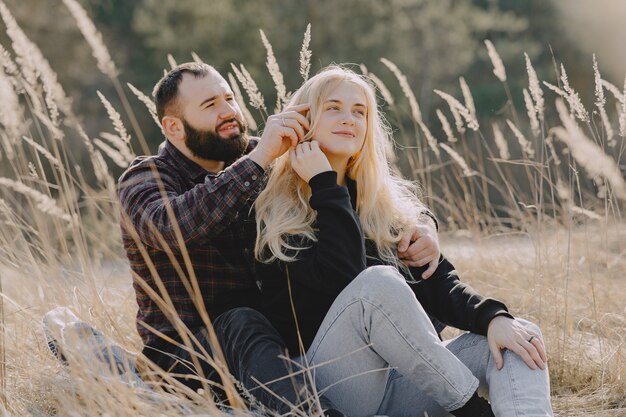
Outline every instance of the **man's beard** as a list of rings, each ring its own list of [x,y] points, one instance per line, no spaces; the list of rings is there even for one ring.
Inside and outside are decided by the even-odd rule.
[[[247,127],[242,123],[235,119],[225,121],[216,126],[216,130],[199,130],[192,127],[183,119],[183,124],[186,135],[186,145],[193,155],[206,160],[225,161],[232,161],[237,159],[243,155],[248,145],[249,139],[247,132]],[[223,124],[235,122],[239,125],[240,134],[235,134],[228,138],[224,138],[217,133]]]

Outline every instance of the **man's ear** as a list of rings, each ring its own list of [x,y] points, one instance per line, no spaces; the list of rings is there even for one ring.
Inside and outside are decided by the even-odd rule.
[[[184,142],[185,138],[185,132],[183,124],[181,119],[177,117],[173,116],[164,116],[162,119],[161,124],[164,132],[167,138],[173,141],[178,142]]]

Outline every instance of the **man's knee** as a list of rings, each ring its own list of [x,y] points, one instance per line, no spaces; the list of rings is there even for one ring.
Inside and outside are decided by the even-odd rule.
[[[222,346],[232,343],[241,343],[243,338],[247,340],[266,337],[274,338],[279,337],[276,330],[265,316],[256,310],[246,307],[239,307],[227,311],[218,316],[214,322],[214,326],[217,338]]]

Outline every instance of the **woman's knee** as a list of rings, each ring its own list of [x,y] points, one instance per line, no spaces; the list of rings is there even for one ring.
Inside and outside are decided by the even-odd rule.
[[[524,327],[529,331],[538,335],[542,338],[543,338],[543,336],[540,327],[536,324],[535,323],[525,319],[521,318],[516,318],[517,321]]]
[[[355,280],[361,287],[361,295],[368,298],[380,301],[387,300],[391,302],[398,302],[405,296],[415,298],[405,279],[394,266],[372,266],[360,273]]]

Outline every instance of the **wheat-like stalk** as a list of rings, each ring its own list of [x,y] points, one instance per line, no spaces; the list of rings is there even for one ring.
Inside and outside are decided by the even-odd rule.
[[[266,65],[273,81],[277,92],[277,105],[276,112],[280,112],[283,106],[286,105],[288,99],[287,92],[284,82],[283,76],[276,59],[272,47],[263,30],[260,30],[261,39],[267,53],[267,58]]]
[[[492,127],[494,135],[494,140],[499,152],[500,158],[504,160],[510,160],[510,155],[507,142],[503,135],[503,134],[499,127],[497,123],[492,123]]]
[[[124,157],[119,151],[103,141],[97,138],[93,140],[94,144],[104,152],[115,164],[121,168],[128,168],[128,161]]]
[[[625,76],[624,85],[624,91],[622,96],[623,98],[621,102],[621,109],[619,117],[620,135],[622,138],[626,137],[626,78]]]
[[[419,121],[417,122],[424,134],[426,138],[428,144],[431,149],[436,155],[439,159],[440,155],[440,152],[437,146],[437,141],[433,136],[428,128],[423,122]]]
[[[508,119],[506,121],[509,127],[514,134],[524,154],[530,159],[534,158],[535,153],[531,143],[527,140],[523,134],[517,127],[513,122]]]
[[[58,206],[56,200],[30,187],[23,183],[4,177],[0,177],[0,184],[31,199],[42,213],[45,213],[63,220],[69,223],[72,223],[72,217]]]
[[[299,56],[300,70],[300,74],[305,82],[308,80],[310,71],[312,52],[309,48],[310,43],[311,39],[311,25],[310,22],[307,26],[304,36],[302,45]]]
[[[488,55],[491,61],[494,68],[493,72],[498,79],[502,82],[506,82],[507,76],[506,78],[506,73],[504,65],[499,55],[494,46],[490,40],[485,40],[484,42],[486,46],[488,51]]]
[[[118,134],[120,138],[128,144],[130,143],[131,139],[124,126],[120,115],[113,106],[100,91],[97,91],[97,94],[102,102],[113,125],[115,130]]]
[[[381,58],[381,62],[392,72],[398,81],[402,91],[405,96],[408,99],[412,117],[417,123],[422,122],[422,116],[420,108],[413,92],[410,86],[406,77],[393,62],[385,58]]]
[[[607,142],[609,146],[614,147],[617,143],[614,137],[614,133],[612,127],[605,109],[606,100],[604,95],[604,91],[602,83],[602,79],[599,71],[597,59],[595,54],[593,54],[593,64],[594,74],[596,105],[600,113],[601,119],[604,126],[607,138]]]
[[[539,120],[543,121],[544,115],[544,107],[545,105],[543,96],[543,92],[540,85],[538,78],[531,61],[527,53],[524,53],[525,58],[526,62],[526,66],[529,82],[529,87],[530,93],[534,101],[534,106],[538,116]]]
[[[55,167],[59,169],[62,165],[61,161],[53,155],[45,148],[31,138],[23,135],[22,139],[31,146],[35,149],[51,163]]]
[[[97,62],[97,66],[101,72],[111,78],[115,78],[118,72],[109,52],[102,39],[102,35],[97,29],[81,5],[75,0],[62,0],[74,18],[81,33],[91,48],[93,55]]]
[[[526,88],[523,89],[523,94],[525,105],[527,110],[527,114],[529,118],[532,132],[536,138],[540,133],[540,128],[539,121],[537,117],[537,112],[535,108],[530,94]]]
[[[247,122],[248,126],[251,130],[256,131],[258,127],[252,115],[247,107],[245,103],[244,98],[239,88],[239,86],[234,76],[229,71],[228,76],[229,82],[233,91],[235,95],[235,98],[241,109]]]
[[[619,168],[614,160],[603,152],[595,143],[586,137],[575,121],[567,110],[563,101],[559,99],[556,102],[557,110],[564,127],[557,127],[553,128],[554,133],[558,139],[565,143],[571,151],[573,156],[585,169],[589,173],[591,177],[602,176],[610,183],[615,194],[619,198],[626,200],[626,181],[622,177]]]
[[[367,75],[374,83],[380,92],[383,98],[388,105],[393,107],[395,105],[395,101],[392,95],[382,80],[373,73],[368,73]]]
[[[121,156],[127,163],[127,165],[137,157],[129,147],[128,143],[118,136],[107,132],[101,132],[100,134],[101,138],[109,142],[119,152]]]
[[[613,84],[603,79],[602,78],[601,82],[604,87],[605,88],[613,94],[617,101],[618,100],[621,104],[624,100],[624,96],[620,90]]]
[[[566,99],[570,107],[570,111],[580,120],[584,122],[589,122],[589,115],[578,95],[569,84],[568,77],[563,64],[561,64],[561,80],[564,90],[566,94]]]
[[[439,119],[443,130],[446,135],[449,142],[457,142],[457,138],[455,137],[450,124],[448,120],[441,110],[437,108],[436,113],[436,114],[438,118]]]
[[[464,98],[465,106],[468,110],[473,119],[475,120],[477,119],[476,114],[476,110],[473,98],[471,91],[464,78],[465,77],[459,77],[459,81],[462,92]]]
[[[476,118],[472,116],[469,110],[455,98],[449,94],[439,90],[435,89],[434,92],[446,101],[451,109],[456,109],[463,118],[467,124],[469,128],[475,131],[479,130],[479,124]]]
[[[48,109],[52,123],[58,126],[59,109],[68,116],[73,117],[71,109],[71,102],[65,93],[61,85],[58,81],[57,76],[39,49],[24,33],[4,3],[0,2],[0,15],[4,21],[7,27],[6,33],[11,38],[13,49],[17,55],[16,61],[19,65],[25,80],[30,84],[31,88],[37,89],[36,82],[38,77],[41,81],[44,92],[44,100]],[[39,99],[35,95],[31,95],[36,103]]]
[[[0,107],[0,123],[4,128],[9,136],[15,142],[23,128],[21,121],[23,117],[23,113],[22,108],[19,103],[19,99],[9,78],[3,71],[0,71],[0,101],[2,104]]]
[[[152,118],[161,129],[161,123],[159,122],[156,110],[156,106],[152,99],[135,87],[130,83],[126,84],[133,93],[147,108]]]
[[[476,175],[476,172],[470,169],[468,165],[462,156],[448,145],[444,143],[438,144],[454,159],[461,168],[463,173],[463,176],[468,177]]]
[[[264,102],[264,99],[257,86],[256,83],[247,70],[244,65],[241,65],[241,69],[237,68],[234,64],[231,64],[231,68],[232,68],[234,72],[236,77],[243,87],[247,94],[249,98],[251,106],[262,111],[267,112],[267,109]]]
[[[172,69],[176,68],[178,64],[177,63],[172,54],[167,54],[167,59],[169,66],[170,64],[170,69]]]

